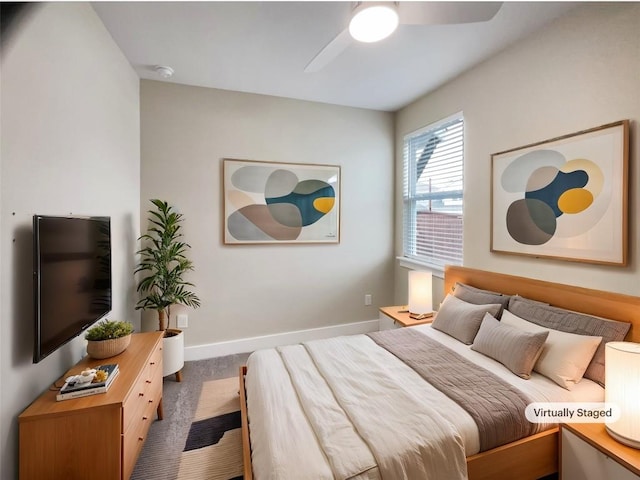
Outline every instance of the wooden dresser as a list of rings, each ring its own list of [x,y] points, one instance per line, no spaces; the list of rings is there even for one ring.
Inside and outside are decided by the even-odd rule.
[[[86,357],[62,377],[78,373],[87,368],[109,363],[118,363],[120,371],[107,393],[56,402],[56,390],[47,391],[33,402],[19,417],[19,471],[21,480],[60,480],[100,480],[129,479],[156,412],[162,420],[162,332],[134,333],[129,347],[121,355],[102,360],[96,360]]]

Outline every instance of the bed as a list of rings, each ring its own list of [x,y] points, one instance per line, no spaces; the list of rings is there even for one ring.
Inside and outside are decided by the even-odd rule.
[[[244,479],[279,478],[339,478],[361,480],[404,478],[536,479],[556,472],[558,461],[558,427],[551,424],[534,424],[516,421],[516,413],[528,401],[602,401],[604,389],[597,382],[584,377],[567,386],[565,377],[558,379],[535,372],[521,372],[522,364],[499,357],[499,362],[481,350],[481,342],[475,340],[470,345],[441,330],[445,311],[454,301],[447,298],[436,318],[439,328],[424,326],[377,334],[342,337],[255,352],[240,370]],[[461,296],[461,286],[506,295],[514,311],[525,316],[528,310],[550,311],[548,321],[554,321],[558,310],[577,311],[623,323],[625,340],[640,341],[640,330],[635,315],[640,306],[640,298],[459,267],[448,267],[445,272],[445,291]],[[484,406],[476,393],[470,395],[473,405],[457,405],[452,399],[471,389],[465,383],[476,378],[497,383],[483,390],[514,396],[490,398]],[[496,402],[515,405],[504,409],[495,424],[486,423],[478,412],[492,409]],[[428,356],[447,358],[447,365],[459,364],[458,370],[444,375]],[[528,335],[526,344],[538,345],[537,359],[547,336],[534,329]],[[498,325],[506,322],[483,317],[476,339]],[[446,393],[438,383],[457,383],[447,379],[460,377],[463,387]],[[591,337],[574,325],[567,332],[582,333],[581,345]],[[597,372],[595,357],[587,370]],[[498,316],[498,308],[483,316]],[[435,343],[445,345],[445,349],[436,351]],[[510,320],[520,318],[506,310]],[[484,378],[481,369],[492,372]]]

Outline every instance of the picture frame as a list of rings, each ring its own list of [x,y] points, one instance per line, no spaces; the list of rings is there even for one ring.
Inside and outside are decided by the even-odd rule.
[[[492,252],[597,264],[624,266],[628,263],[628,195],[629,121],[623,120],[586,130],[497,153],[491,155],[491,231],[490,248]]]
[[[341,167],[336,165],[293,163],[231,159],[225,158],[223,162],[224,244],[232,245],[247,244],[338,244],[340,236]]]

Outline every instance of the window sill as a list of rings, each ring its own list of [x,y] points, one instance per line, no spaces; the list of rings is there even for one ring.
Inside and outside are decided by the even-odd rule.
[[[430,270],[434,276],[443,279],[444,277],[444,271],[441,267],[430,264],[425,262],[421,262],[416,260],[405,257],[396,257],[400,266],[411,270],[420,269],[424,270],[425,269]]]

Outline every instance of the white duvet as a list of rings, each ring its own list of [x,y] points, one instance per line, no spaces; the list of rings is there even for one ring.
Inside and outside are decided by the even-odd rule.
[[[466,479],[466,456],[479,452],[478,428],[465,410],[429,384],[412,369],[363,334],[308,342],[303,344],[258,351],[249,356],[246,384],[254,476],[257,480],[350,479],[365,480],[380,479]],[[427,325],[414,328],[495,373],[537,402],[566,401],[603,401],[604,390],[594,382],[583,380],[571,391],[565,390],[543,376],[534,373],[530,380],[521,379],[500,364]]]

